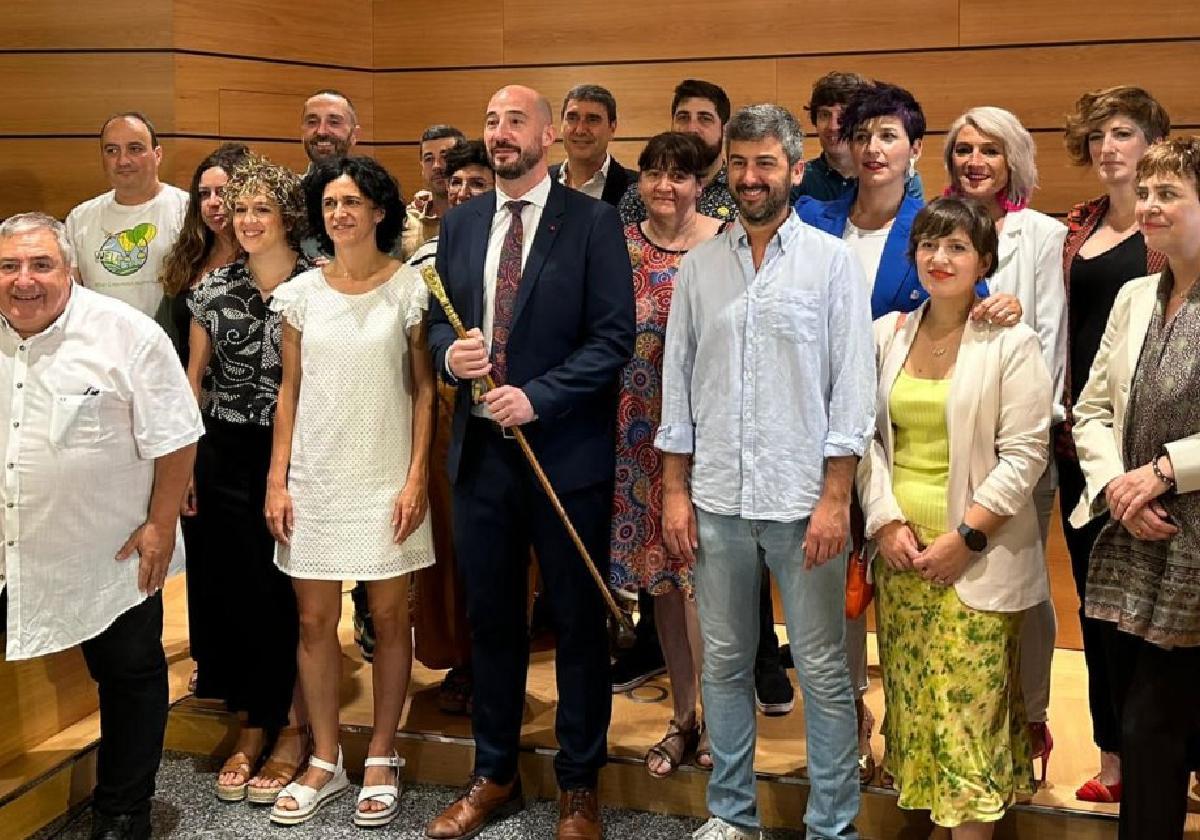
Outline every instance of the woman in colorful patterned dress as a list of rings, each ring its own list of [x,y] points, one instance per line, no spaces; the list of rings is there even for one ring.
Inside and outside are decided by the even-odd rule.
[[[899,807],[929,811],[934,824],[950,828],[955,840],[986,840],[1018,795],[1032,791],[1031,744],[1022,701],[1017,656],[1022,612],[1045,599],[1048,585],[1033,490],[1047,463],[1053,391],[1036,333],[1023,323],[1010,327],[972,320],[977,281],[995,270],[998,247],[995,225],[984,208],[972,201],[942,197],[924,208],[912,223],[910,253],[930,300],[908,315],[892,313],[874,322],[879,369],[875,439],[860,465],[857,485],[866,521],[865,534],[876,550],[877,623],[886,705],[887,769],[899,791]]]
[[[669,132],[651,138],[639,158],[639,193],[648,210],[647,218],[624,229],[632,262],[637,318],[635,355],[622,373],[618,420],[617,457],[610,580],[614,589],[633,598],[641,588],[653,595],[656,625],[673,690],[674,716],[663,739],[647,752],[647,770],[657,778],[669,775],[699,747],[698,762],[707,768],[697,708],[701,655],[699,630],[693,593],[691,563],[667,553],[661,534],[662,496],[660,455],[652,444],[661,413],[661,370],[666,327],[676,270],[686,251],[717,234],[723,223],[696,212],[696,200],[704,170],[704,148],[693,135]]]

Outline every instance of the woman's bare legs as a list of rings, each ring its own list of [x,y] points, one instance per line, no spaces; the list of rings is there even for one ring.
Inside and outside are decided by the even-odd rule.
[[[373,664],[373,694],[374,712],[372,737],[366,753],[373,757],[390,757],[395,749],[395,736],[407,696],[413,659],[411,627],[408,605],[409,575],[368,582],[367,588],[370,613],[374,622],[376,643]],[[364,770],[364,786],[394,783],[396,771],[386,767],[369,767]],[[360,811],[384,810],[384,804],[372,799],[359,804]]]
[[[296,578],[292,581],[297,597],[300,625],[300,639],[298,653],[298,678],[312,733],[312,756],[334,764],[338,756],[338,734],[339,692],[341,672],[341,651],[337,633],[342,598],[340,581],[310,580]],[[332,777],[329,772],[310,766],[296,779],[299,783],[319,790]],[[281,797],[276,803],[281,809],[296,810],[299,804],[289,797]]]

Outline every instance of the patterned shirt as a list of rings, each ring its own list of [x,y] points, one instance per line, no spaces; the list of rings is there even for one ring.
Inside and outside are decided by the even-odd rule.
[[[697,209],[700,214],[725,221],[733,220],[738,214],[737,206],[729,190],[728,184],[727,169],[723,166],[711,182],[704,187],[697,199]],[[627,189],[618,207],[622,224],[626,225],[643,221],[647,218],[647,210],[639,194],[637,179]]]
[[[280,349],[281,331],[281,315],[269,308],[269,299],[264,301],[244,258],[208,273],[195,290],[189,303],[193,317],[207,332],[212,343],[212,353],[207,372],[211,382],[202,414],[207,417],[225,422],[268,426],[272,425],[282,373]],[[288,280],[312,268],[312,264],[301,255],[297,260]]]
[[[691,497],[696,506],[710,513],[781,522],[797,521],[811,515],[824,483],[824,460],[833,457],[862,455],[874,431],[876,376],[870,306],[860,263],[843,242],[800,221],[791,212],[768,244],[761,266],[756,272],[746,231],[740,222],[686,254],[676,277],[666,336],[661,422],[654,445],[664,452],[693,454]]]

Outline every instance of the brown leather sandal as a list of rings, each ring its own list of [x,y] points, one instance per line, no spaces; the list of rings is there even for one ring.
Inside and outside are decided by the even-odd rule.
[[[218,799],[227,802],[238,802],[246,798],[247,785],[252,775],[253,766],[257,761],[259,757],[252,758],[244,752],[239,750],[231,754],[226,760],[218,772],[215,786]],[[221,774],[236,773],[240,775],[241,781],[231,785],[223,784],[219,781]]]
[[[693,760],[693,764],[702,770],[709,771],[713,770],[712,752],[707,728],[706,724],[701,723],[699,727],[699,734],[697,746]]]
[[[306,766],[311,747],[311,741],[306,727],[293,726],[280,729],[270,756],[256,775],[247,781],[245,797],[249,803],[264,805],[272,805],[282,789],[294,780]],[[300,740],[302,745],[297,762],[284,761],[274,758],[284,738]],[[255,779],[266,780],[275,783],[269,787],[252,786],[248,783]]]
[[[670,720],[666,735],[656,744],[649,749],[646,755],[646,764],[648,773],[655,778],[665,778],[673,774],[695,751],[700,732],[699,725],[685,729],[680,727],[675,720]],[[664,772],[656,772],[649,767],[649,762],[652,757],[657,757],[666,764],[667,768]]]

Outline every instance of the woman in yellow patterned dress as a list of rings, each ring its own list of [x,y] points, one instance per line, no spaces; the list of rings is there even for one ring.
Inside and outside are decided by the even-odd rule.
[[[977,280],[990,274],[996,264],[997,234],[988,214],[975,203],[957,198],[942,198],[925,207],[914,220],[909,251],[930,299],[911,315],[889,314],[875,324],[879,375],[876,438],[861,465],[858,484],[868,535],[876,548],[877,625],[887,709],[883,730],[887,743],[886,769],[900,792],[900,807],[929,811],[935,824],[951,828],[955,840],[990,838],[995,823],[1020,794],[1032,791],[1030,747],[1016,663],[1021,611],[1047,598],[1048,586],[1032,491],[1046,464],[1053,391],[1035,332],[1024,325],[1005,327],[970,320]]]

